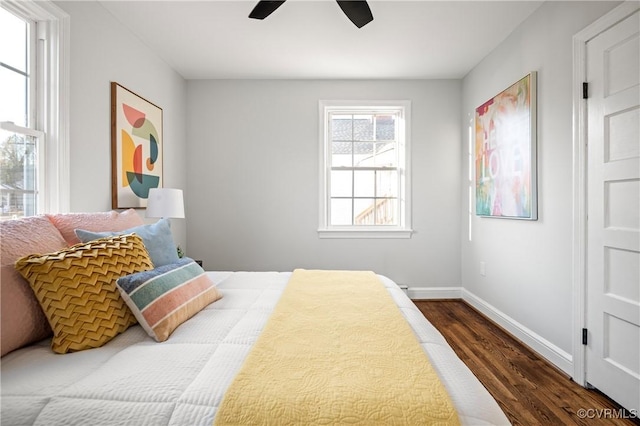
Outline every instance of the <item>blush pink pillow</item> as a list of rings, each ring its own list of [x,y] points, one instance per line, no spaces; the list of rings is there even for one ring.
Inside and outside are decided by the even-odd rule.
[[[77,237],[75,233],[75,229],[81,229],[94,232],[116,231],[120,231],[144,224],[143,220],[134,209],[129,209],[120,213],[113,211],[108,212],[84,213],[47,214],[46,215],[54,226],[58,228],[68,245],[73,245],[81,242]]]
[[[0,290],[1,330],[0,347],[2,356],[9,352],[34,342],[44,339],[52,334],[51,329],[44,314],[27,281],[23,279],[14,267],[15,261],[22,257],[30,254],[55,252],[68,246],[61,234],[45,216],[34,216],[19,219],[0,222]]]

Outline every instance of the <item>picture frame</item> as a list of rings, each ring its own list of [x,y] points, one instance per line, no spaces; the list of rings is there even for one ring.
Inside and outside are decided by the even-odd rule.
[[[476,215],[482,217],[530,220],[538,220],[537,191],[537,127],[536,112],[537,106],[536,91],[537,79],[536,72],[533,71],[475,109],[475,159]]]
[[[145,209],[150,189],[162,187],[163,181],[163,112],[161,108],[121,85],[115,82],[111,82],[111,146],[112,168],[112,209],[141,208]]]

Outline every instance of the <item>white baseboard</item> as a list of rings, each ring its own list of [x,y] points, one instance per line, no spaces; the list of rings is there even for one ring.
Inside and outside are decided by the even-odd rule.
[[[558,368],[570,376],[573,376],[573,366],[572,355],[566,352],[526,327],[488,303],[465,289],[461,287],[408,287],[408,296],[413,300],[450,299],[462,299],[522,342]]]
[[[510,333],[569,376],[573,376],[573,364],[572,355],[563,350],[526,327],[477,296],[464,289],[462,291],[462,299]]]
[[[444,299],[462,299],[462,287],[408,287],[408,295],[410,299],[415,300]]]

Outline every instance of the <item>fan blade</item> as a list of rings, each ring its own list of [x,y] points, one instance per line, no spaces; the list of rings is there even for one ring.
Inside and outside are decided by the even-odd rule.
[[[348,18],[359,28],[360,28],[367,24],[373,20],[373,16],[371,11],[366,0],[337,0],[338,4]]]
[[[279,1],[267,1],[263,0],[259,1],[252,11],[249,16],[250,18],[259,19],[261,20],[266,18],[285,2],[287,0]]]

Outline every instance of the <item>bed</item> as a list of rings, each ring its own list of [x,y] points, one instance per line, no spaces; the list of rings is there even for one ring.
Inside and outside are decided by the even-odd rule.
[[[100,348],[59,355],[51,352],[49,339],[12,352],[2,358],[1,373],[1,422],[9,425],[212,425],[225,394],[279,300],[291,276],[291,272],[206,272],[223,296],[176,329],[167,341],[157,344],[139,325],[133,326]],[[389,278],[377,275],[413,331],[451,398],[461,424],[474,425],[509,425],[506,417],[490,394],[456,355],[439,332],[432,326],[400,288]]]

